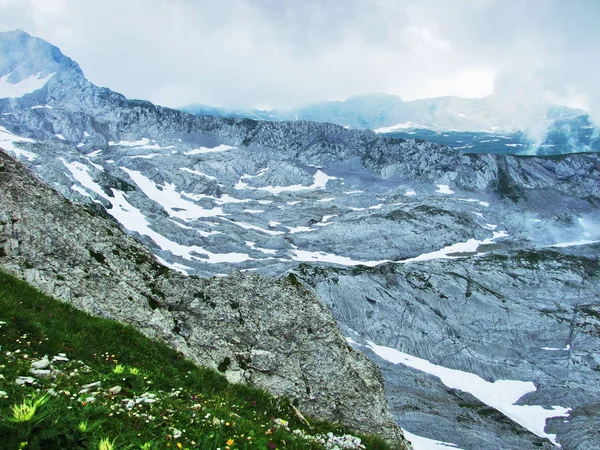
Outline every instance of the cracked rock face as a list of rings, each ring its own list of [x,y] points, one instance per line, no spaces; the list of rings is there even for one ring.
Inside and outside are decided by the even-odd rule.
[[[414,433],[428,433],[436,438],[453,442],[463,448],[552,448],[551,444],[536,437],[465,392],[452,389],[437,378],[403,364],[391,364],[374,353],[367,343],[371,341],[411,355],[419,355],[434,364],[477,375],[486,381],[513,380],[535,383],[535,390],[518,401],[522,405],[559,405],[573,409],[569,417],[549,419],[546,431],[555,435],[564,448],[594,448],[598,442],[598,406],[600,398],[600,265],[596,256],[599,249],[597,244],[592,257],[581,254],[565,254],[556,249],[514,251],[504,255],[485,255],[471,259],[436,261],[354,270],[301,267],[298,273],[330,308],[341,327],[356,345],[378,361],[385,377],[388,395],[397,421]]]
[[[379,434],[403,448],[404,441],[387,408],[381,376],[376,366],[365,356],[347,345],[328,310],[292,277],[279,280],[241,274],[226,278],[201,279],[182,276],[157,263],[153,256],[138,242],[124,234],[114,223],[70,203],[56,192],[44,186],[26,169],[0,151],[0,240],[1,246],[0,267],[30,282],[48,294],[64,300],[85,311],[133,325],[149,337],[161,339],[197,363],[218,369],[232,381],[249,383],[298,401],[301,411],[329,420],[338,421],[364,432]]]

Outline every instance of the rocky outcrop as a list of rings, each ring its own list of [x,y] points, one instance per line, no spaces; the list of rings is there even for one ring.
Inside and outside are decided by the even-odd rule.
[[[292,277],[277,280],[241,274],[225,278],[200,279],[196,277],[184,277],[159,264],[141,244],[124,234],[115,223],[99,215],[95,209],[78,207],[41,183],[27,169],[0,151],[0,268],[28,281],[46,293],[66,301],[87,312],[133,325],[149,337],[164,341],[197,363],[221,370],[230,380],[261,386],[276,395],[285,395],[297,404],[302,411],[321,418],[340,422],[364,432],[378,434],[402,448],[405,443],[387,408],[382,378],[376,366],[363,355],[348,346],[327,309]]]

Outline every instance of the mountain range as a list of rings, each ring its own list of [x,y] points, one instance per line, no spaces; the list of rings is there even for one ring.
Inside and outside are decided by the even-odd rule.
[[[509,102],[497,95],[471,99],[455,97],[445,97],[417,100],[406,102],[397,96],[385,94],[356,95],[343,101],[321,102],[290,110],[240,110],[212,107],[200,104],[185,106],[182,110],[199,115],[214,115],[222,117],[243,117],[261,120],[303,120],[333,123],[354,129],[370,129],[396,137],[425,139],[445,144],[453,148],[480,153],[555,154],[600,151],[600,143],[596,129],[587,112],[578,109],[538,102],[534,104]]]
[[[19,31],[0,33],[0,147],[66,198],[84,207],[76,212],[45,217],[57,202],[32,181],[19,187],[32,198],[26,208],[29,226],[7,234],[0,267],[91,312],[118,311],[120,296],[101,299],[111,276],[150,295],[164,324],[194,322],[196,316],[175,303],[176,292],[203,276],[233,295],[241,284],[247,304],[267,286],[276,305],[276,280],[289,279],[325,305],[353,352],[364,352],[381,370],[391,414],[417,449],[445,443],[464,448],[594,448],[597,442],[600,396],[600,303],[598,255],[600,243],[600,160],[596,152],[539,157],[466,152],[413,136],[399,137],[367,129],[394,125],[383,121],[366,128],[305,120],[257,120],[245,117],[198,116],[122,96],[88,82],[78,65],[49,43]],[[82,213],[110,220],[147,247],[157,261],[139,260],[141,275],[133,258],[122,256],[116,239],[102,235],[118,253],[94,247],[94,221],[70,232],[69,277],[49,268],[44,260],[62,262],[54,221],[77,222]],[[173,346],[185,343],[190,330],[175,324],[161,336]],[[104,265],[101,281],[77,270],[78,250],[87,263]],[[149,265],[164,265],[184,275],[170,282],[148,272]],[[248,363],[231,357],[224,373],[233,379]],[[119,317],[147,330],[154,325],[152,313],[144,309],[144,320]],[[5,207],[15,219],[24,214],[17,195]],[[240,283],[239,272],[253,272],[256,281]],[[580,113],[567,110],[559,120],[580,120]],[[482,111],[456,123],[488,119]],[[12,173],[26,173],[11,159],[5,159]],[[268,389],[275,378],[257,376]],[[310,348],[308,331],[297,339]],[[77,241],[93,247],[77,250]],[[456,113],[465,111],[449,100]],[[127,267],[127,277],[114,267]],[[308,390],[301,401],[311,402]]]

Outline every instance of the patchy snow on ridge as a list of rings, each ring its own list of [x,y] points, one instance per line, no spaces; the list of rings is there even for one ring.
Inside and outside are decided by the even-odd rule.
[[[496,239],[509,236],[504,230],[499,232],[493,232],[493,236],[484,240],[471,239],[467,241],[454,244],[443,248],[437,251],[422,254],[416,257],[397,261],[391,260],[365,261],[355,260],[351,258],[330,253],[295,249],[291,250],[293,254],[292,259],[303,262],[321,262],[341,265],[346,266],[361,266],[374,267],[386,263],[404,264],[421,261],[436,259],[451,259],[460,258],[462,253],[476,253],[479,245],[494,243]],[[315,229],[305,227],[297,227],[294,229],[290,228],[290,233],[312,231]]]
[[[109,146],[113,146],[134,147],[138,147],[144,145],[148,145],[151,141],[147,138],[142,138],[142,139],[135,141],[128,141],[122,140],[118,142],[110,141],[108,143]]]
[[[130,159],[152,159],[156,156],[160,156],[160,154],[155,153],[152,153],[144,155],[139,155],[129,156]]]
[[[210,180],[216,181],[217,179],[216,177],[209,175],[206,174],[202,172],[191,169],[185,167],[181,167],[180,170],[191,174],[203,177]]]
[[[14,154],[18,158],[23,157],[30,161],[34,160],[37,156],[31,152],[20,148],[15,146],[14,143],[21,142],[33,143],[36,142],[32,139],[27,138],[18,136],[13,134],[4,127],[0,126],[0,147]]]
[[[200,218],[221,216],[225,215],[221,207],[217,207],[210,209],[206,209],[190,201],[184,199],[180,193],[176,191],[176,186],[171,183],[166,183],[162,186],[158,186],[151,180],[146,177],[140,172],[123,167],[121,167],[137,185],[147,197],[162,206],[169,216],[179,218],[186,221],[196,220]]]
[[[553,406],[548,409],[538,405],[519,405],[515,404],[521,397],[537,389],[533,382],[527,382],[511,380],[497,380],[493,382],[489,382],[474,374],[437,365],[423,359],[404,353],[392,348],[377,345],[371,341],[367,341],[367,347],[383,359],[394,364],[401,364],[438,377],[442,383],[450,388],[468,392],[487,405],[497,410],[538,436],[549,439],[556,445],[556,435],[545,433],[546,419],[554,417],[566,417],[572,409],[559,406]]]
[[[374,132],[379,133],[387,133],[396,131],[401,130],[403,130],[415,128],[420,128],[424,129],[427,127],[412,122],[408,121],[409,122],[401,123],[391,126],[378,128],[373,130]]]
[[[284,192],[298,192],[311,190],[324,189],[329,181],[332,180],[339,179],[336,177],[330,176],[318,169],[313,176],[313,184],[309,186],[300,185],[278,186],[252,187],[243,181],[244,179],[255,178],[260,176],[265,172],[261,171],[256,175],[249,175],[245,174],[241,176],[239,180],[234,187],[234,189],[239,190],[247,189],[250,190],[266,191],[272,194],[277,195]]]
[[[8,81],[8,79],[12,73],[1,77],[0,78],[0,98],[17,98],[33,92],[42,88],[55,74],[55,73],[50,74],[45,77],[41,78],[41,72],[35,75],[32,75],[16,83],[12,83]]]
[[[252,259],[248,254],[235,252],[222,254],[213,253],[198,246],[186,246],[172,241],[150,228],[149,222],[142,212],[128,202],[123,192],[112,188],[113,197],[107,195],[99,185],[93,181],[88,168],[84,164],[77,162],[67,163],[65,159],[60,159],[78,182],[85,187],[110,203],[112,207],[106,211],[128,230],[150,238],[161,249],[188,260],[195,260],[210,264],[225,263],[241,263]]]
[[[276,231],[270,230],[254,225],[243,222],[225,219],[226,218],[220,218],[227,222],[235,225],[244,229],[257,231],[269,235],[273,235],[271,236],[286,234],[281,231]]]
[[[467,241],[454,244],[443,248],[437,251],[422,254],[414,258],[401,261],[404,263],[423,261],[434,259],[452,259],[460,256],[451,256],[452,254],[469,253],[477,252],[478,247],[482,245],[494,243],[495,240],[501,238],[509,236],[505,231],[495,232],[493,232],[493,237],[482,240],[470,239]]]
[[[222,144],[220,145],[212,148],[202,147],[196,148],[184,153],[189,156],[193,155],[202,154],[215,153],[222,152],[238,148],[230,146]]]
[[[484,224],[486,225],[481,225],[482,228],[493,231],[494,230],[497,228],[497,225],[493,224]]]
[[[545,347],[543,347],[540,349],[547,351],[568,351],[571,349],[571,345],[570,344],[566,344],[568,345],[564,348]]]
[[[356,266],[361,265],[369,267],[373,267],[391,261],[387,260],[373,261],[358,261],[348,257],[336,255],[330,253],[309,251],[296,249],[292,249],[293,255],[291,259],[302,262],[319,262],[342,265],[343,266]],[[309,227],[308,229],[302,231],[313,231]]]
[[[589,245],[592,244],[600,243],[600,240],[578,240],[580,241],[575,241],[560,243],[554,244],[549,247],[553,247],[558,248],[563,248],[575,246]]]
[[[215,204],[220,205],[231,203],[248,203],[252,201],[251,199],[238,199],[227,194],[222,194],[221,197],[217,197],[205,194],[195,194],[182,191],[181,194],[183,196],[191,199],[197,201],[204,199],[212,200]]]
[[[247,241],[245,241],[245,245],[254,250],[256,250],[266,254],[271,254],[273,255],[277,253],[277,250],[272,249],[268,249],[257,247],[256,248],[255,242]]]

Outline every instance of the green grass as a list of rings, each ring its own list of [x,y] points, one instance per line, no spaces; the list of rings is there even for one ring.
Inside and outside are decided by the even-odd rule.
[[[131,327],[112,321],[91,316],[44,295],[24,282],[0,271],[0,437],[2,449],[55,449],[83,448],[128,449],[196,448],[207,449],[307,449],[327,448],[315,439],[298,436],[298,430],[313,437],[322,436],[328,432],[341,436],[351,431],[342,426],[308,418],[310,428],[299,418],[286,398],[276,398],[264,391],[246,386],[229,384],[218,372],[195,365],[164,344],[150,340]],[[51,359],[60,353],[66,354],[68,361],[54,362],[55,376],[37,380],[35,384],[19,386],[14,381],[20,376],[30,376],[31,362],[47,355]],[[390,449],[384,442],[372,436],[361,436],[363,448]],[[100,381],[99,386],[83,387]]]

